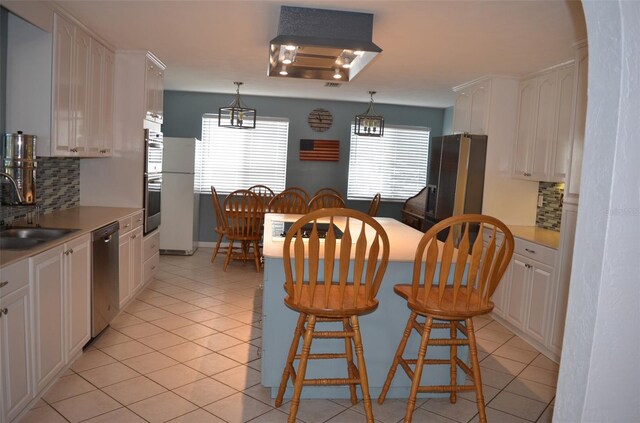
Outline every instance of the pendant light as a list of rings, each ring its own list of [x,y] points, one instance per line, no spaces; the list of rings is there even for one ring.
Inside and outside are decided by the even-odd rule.
[[[233,82],[237,86],[235,100],[227,107],[223,107],[219,108],[218,121],[218,126],[239,129],[253,129],[256,125],[256,109],[246,108],[241,102],[239,90],[243,82]]]
[[[383,136],[384,130],[384,118],[376,113],[373,106],[373,95],[377,93],[374,91],[369,91],[371,98],[368,108],[364,114],[356,115],[355,120],[355,129],[354,134],[360,136],[366,136],[379,137]]]

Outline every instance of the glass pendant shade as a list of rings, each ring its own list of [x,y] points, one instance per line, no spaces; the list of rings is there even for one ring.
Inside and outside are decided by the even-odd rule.
[[[383,116],[376,114],[373,105],[373,95],[377,92],[373,91],[369,91],[371,98],[368,108],[364,114],[355,115],[355,128],[354,133],[358,136],[364,136],[381,137],[384,133],[384,120]]]
[[[256,122],[256,109],[248,108],[243,105],[240,98],[239,89],[243,82],[233,82],[237,85],[235,100],[228,106],[219,108],[218,119],[218,126],[239,129],[251,129],[255,128]]]

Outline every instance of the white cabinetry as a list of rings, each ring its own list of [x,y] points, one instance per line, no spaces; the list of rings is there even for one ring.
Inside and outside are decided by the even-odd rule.
[[[160,235],[160,231],[157,230],[144,237],[144,241],[143,248],[144,252],[143,257],[144,257],[143,272],[143,280],[145,283],[152,279],[157,271],[159,263],[159,253]]]
[[[90,256],[90,235],[85,235],[61,246],[53,248],[30,259],[31,273],[31,286],[33,297],[33,332],[34,348],[34,382],[36,391],[41,391],[66,363],[78,353],[90,337]]]
[[[114,65],[113,54],[76,24],[56,13],[54,17],[52,102],[52,132],[51,143],[38,144],[38,155],[43,156],[99,157],[111,155],[113,115],[113,81]]]
[[[0,421],[9,422],[15,418],[34,396],[32,383],[30,295],[29,284],[29,264],[27,259],[2,269],[2,275],[0,281]]]
[[[493,299],[495,304],[494,315],[524,339],[534,345],[543,352],[554,357],[554,353],[548,348],[551,338],[554,311],[556,307],[555,294],[557,288],[554,283],[554,267],[557,251],[519,238],[515,238],[515,249],[511,263]]]
[[[466,133],[483,135],[487,135],[489,103],[491,83],[491,79],[485,79],[468,84],[464,88],[457,92],[456,102],[454,108],[453,133]]]
[[[502,77],[486,77],[453,88],[457,96],[454,108],[454,132],[468,132],[476,134],[484,134],[488,136],[486,157],[482,213],[493,216],[510,225],[533,225],[536,217],[536,203],[538,191],[538,184],[530,181],[519,180],[512,177],[514,152],[514,141],[516,128],[518,91],[519,82],[518,78]]]
[[[66,244],[64,253],[65,298],[66,344],[67,362],[80,352],[91,336],[91,242],[89,236],[83,236]]]
[[[148,55],[146,59],[145,88],[145,119],[158,123],[163,123],[163,105],[164,65],[152,56]]]
[[[575,68],[574,78],[575,80],[574,113],[571,133],[571,154],[570,167],[565,190],[565,200],[576,203],[577,205],[580,188],[580,182],[585,131],[587,103],[588,52],[586,41],[576,45]]]
[[[109,156],[112,154],[113,136],[113,100],[114,78],[115,63],[114,54],[98,42],[92,39],[91,42],[90,63],[91,91],[90,96],[91,104],[89,116],[89,122],[90,136],[88,142],[88,155],[93,156]]]
[[[41,391],[63,366],[65,361],[64,352],[65,348],[64,335],[64,292],[63,255],[66,250],[62,245],[40,254],[30,259],[31,263],[33,305],[33,309],[34,370],[34,379],[36,391]]]
[[[518,126],[517,126],[513,173],[514,177],[536,181],[563,181],[566,174],[573,93],[573,64],[564,64],[563,65],[521,81],[519,88],[518,105]]]
[[[128,303],[138,290],[142,284],[142,245],[143,239],[142,216],[142,212],[138,212],[132,216],[127,217],[119,221],[120,227],[119,252],[119,303],[121,310]]]

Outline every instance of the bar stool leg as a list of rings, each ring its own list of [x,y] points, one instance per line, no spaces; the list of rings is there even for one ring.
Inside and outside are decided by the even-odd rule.
[[[453,386],[457,385],[457,345],[451,343],[450,350],[450,384],[453,388]],[[450,323],[450,338],[455,341],[457,337],[457,328],[455,324],[456,322],[452,320]],[[457,392],[454,390],[450,392],[450,403],[455,404],[457,401]]]
[[[433,323],[433,319],[427,315],[424,327],[415,367],[412,382],[411,389],[406,411],[405,420],[406,423],[411,423],[412,419],[412,416],[415,406],[418,389],[420,385],[422,373],[424,365],[430,333]]]
[[[282,377],[275,403],[275,407],[281,407],[288,380],[292,373],[295,357],[303,331],[304,323],[306,319],[306,314],[302,313],[299,313],[298,321],[296,326],[285,366],[284,368]]]
[[[487,422],[485,410],[485,406],[482,387],[482,383],[479,362],[477,355],[477,347],[474,328],[472,318],[465,319],[467,328],[469,344],[469,351],[471,358],[472,369],[476,394],[476,399],[479,416],[479,421],[483,423]]]
[[[372,423],[374,422],[371,400],[369,392],[367,372],[363,351],[362,340],[359,325],[358,317],[355,315],[350,317],[351,323],[354,333],[355,350],[358,361],[358,370],[363,397],[363,404],[367,422]]]
[[[396,370],[399,363],[401,359],[405,349],[413,327],[413,321],[417,318],[417,313],[412,312],[408,320],[402,337],[397,349],[394,359],[387,376],[385,383],[379,396],[377,400],[379,404],[383,404],[392,381],[395,375]]]
[[[353,355],[352,338],[345,336],[345,351],[347,358],[347,367],[349,379],[354,380],[356,376],[354,369]],[[357,397],[355,383],[351,383],[349,386],[350,392],[350,397],[352,405],[357,405]],[[349,324],[349,319],[345,318],[343,321],[343,328],[344,332],[352,332],[352,329]]]
[[[309,314],[307,326],[304,337],[304,343],[302,348],[301,355],[294,385],[294,390],[288,418],[288,423],[295,423],[297,413],[299,406],[301,393],[307,366],[316,320],[316,316]]]
[[[260,254],[257,240],[255,240],[253,241],[254,249],[254,259],[256,267],[256,271],[259,272],[260,272],[260,266],[261,268],[260,261]]]

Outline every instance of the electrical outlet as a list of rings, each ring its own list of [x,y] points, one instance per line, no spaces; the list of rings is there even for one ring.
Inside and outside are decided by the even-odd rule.
[[[538,199],[537,204],[538,207],[542,207],[543,205],[543,195],[538,195]]]

